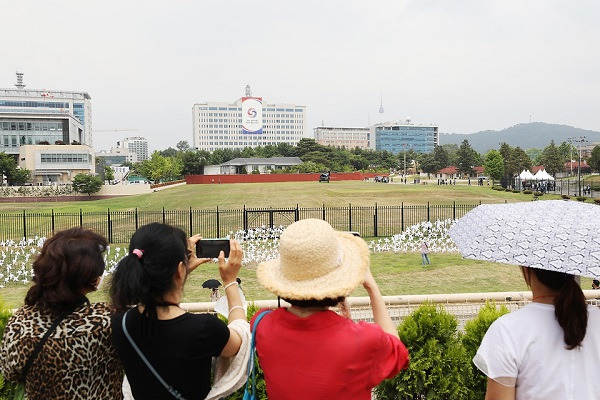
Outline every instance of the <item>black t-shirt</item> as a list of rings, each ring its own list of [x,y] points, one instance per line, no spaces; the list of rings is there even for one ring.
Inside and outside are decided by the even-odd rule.
[[[144,342],[142,338],[142,324],[145,318],[134,308],[127,316],[127,328],[130,335],[145,356],[164,381],[175,389],[187,400],[204,399],[211,388],[211,358],[219,356],[229,339],[230,333],[226,325],[215,316],[206,314],[193,314],[187,313],[174,319],[158,321],[156,340]],[[119,313],[112,318],[113,342],[124,367],[133,395],[137,399],[173,399],[173,397],[143,362],[124,334],[122,327],[122,320],[124,313]]]

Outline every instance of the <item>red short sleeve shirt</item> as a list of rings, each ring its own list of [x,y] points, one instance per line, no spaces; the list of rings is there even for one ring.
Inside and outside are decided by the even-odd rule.
[[[306,398],[315,399],[371,399],[371,389],[385,379],[393,377],[401,370],[408,367],[409,358],[407,349],[399,339],[386,333],[376,324],[362,322],[356,323],[341,316],[332,311],[320,312],[305,318],[299,318],[282,307],[265,316],[258,325],[256,337],[256,345],[261,367],[264,371],[268,397],[273,400]]]

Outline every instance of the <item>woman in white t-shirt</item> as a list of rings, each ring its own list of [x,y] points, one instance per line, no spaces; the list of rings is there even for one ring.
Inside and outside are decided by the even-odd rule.
[[[565,273],[522,267],[523,275],[533,294],[532,302],[521,309],[502,316],[490,326],[473,361],[488,378],[486,400],[542,399],[547,400],[589,400],[600,399],[600,381],[597,367],[600,360],[600,308],[586,305],[584,295],[574,276]]]

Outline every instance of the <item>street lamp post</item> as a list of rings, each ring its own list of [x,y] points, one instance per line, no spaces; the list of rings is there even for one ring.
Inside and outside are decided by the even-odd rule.
[[[578,138],[569,138],[569,141],[573,142],[573,141],[577,143],[578,147],[578,170],[577,168],[578,174],[578,196],[580,197],[582,196],[581,189],[581,147],[582,143],[586,142],[586,136],[582,136]]]

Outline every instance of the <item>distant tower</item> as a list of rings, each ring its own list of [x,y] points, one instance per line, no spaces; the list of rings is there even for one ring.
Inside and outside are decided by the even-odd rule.
[[[16,74],[17,78],[17,83],[14,85],[19,89],[24,89],[26,85],[23,82],[23,78],[24,74],[22,72],[18,72],[17,70]]]
[[[380,118],[380,124],[382,121],[384,110],[382,103],[382,94],[381,92],[380,106],[379,110]]]
[[[247,85],[245,88],[245,95],[246,97],[250,97],[252,96],[251,92],[251,88],[250,85]]]

